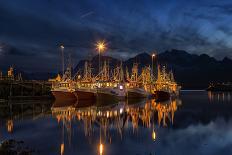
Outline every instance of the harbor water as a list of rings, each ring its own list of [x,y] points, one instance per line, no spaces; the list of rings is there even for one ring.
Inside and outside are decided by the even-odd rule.
[[[98,154],[111,155],[184,155],[193,155],[200,154],[205,155],[232,154],[232,93],[224,92],[215,93],[203,91],[181,91],[179,98],[174,98],[165,102],[156,102],[152,100],[132,100],[115,103],[91,103],[87,101],[76,103],[71,102],[47,101],[35,101],[37,102],[28,101],[1,103],[0,108],[0,138],[1,142],[11,139],[18,141],[23,141],[25,146],[33,150],[31,154],[52,155],[94,155]]]

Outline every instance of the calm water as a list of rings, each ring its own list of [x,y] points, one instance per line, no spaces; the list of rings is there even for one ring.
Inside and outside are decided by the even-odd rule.
[[[99,154],[99,147],[101,143],[103,147],[103,154],[108,155],[171,155],[175,154],[180,155],[184,154],[193,155],[200,154],[205,155],[232,154],[232,93],[209,93],[202,91],[183,91],[179,99],[175,99],[162,103],[157,103],[151,100],[143,101],[131,101],[114,104],[102,103],[95,104],[89,103],[61,103],[57,102],[51,103],[42,102],[38,103],[25,102],[21,103],[14,103],[1,106],[0,141],[12,138],[18,140],[23,140],[27,146],[36,150],[35,154],[50,155],[62,154],[65,155],[95,155]]]

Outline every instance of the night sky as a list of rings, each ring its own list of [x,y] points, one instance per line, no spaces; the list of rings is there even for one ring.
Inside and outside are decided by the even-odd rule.
[[[70,53],[76,63],[80,60],[96,53],[94,45],[96,41],[104,39],[108,45],[107,55],[125,59],[142,52],[146,52],[150,53],[154,51],[162,52],[173,48],[187,51],[191,53],[200,54],[205,53],[218,59],[222,59],[226,56],[232,58],[232,0],[181,0],[177,1],[171,0],[142,0],[140,1],[132,0],[51,0],[0,0],[0,70],[5,69],[10,65],[16,66],[26,71],[52,71],[57,72],[60,61],[60,54],[59,45],[64,43],[66,56]]]

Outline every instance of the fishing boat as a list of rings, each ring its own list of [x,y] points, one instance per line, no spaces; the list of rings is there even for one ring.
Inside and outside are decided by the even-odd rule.
[[[125,100],[126,98],[126,89],[124,83],[124,75],[123,73],[122,62],[120,66],[118,66],[114,69],[112,79],[110,76],[109,70],[109,66],[106,61],[105,61],[101,72],[99,73],[98,80],[97,84],[96,93],[97,100],[103,100],[110,101],[110,100],[114,101],[121,100]]]
[[[215,83],[217,84],[211,83],[213,84],[210,84],[208,88],[205,90],[210,91],[214,91],[221,92],[219,91],[224,92],[231,92],[232,90],[232,83]]]
[[[158,66],[158,70],[157,81],[156,79],[154,90],[152,95],[156,100],[157,101],[163,101],[168,100],[171,98],[169,97],[174,97],[179,95],[179,92],[181,88],[175,81],[172,71],[168,72],[167,71],[166,66],[163,66],[161,71],[160,66]]]
[[[115,87],[109,87],[99,88],[95,89],[97,90],[96,94],[97,100],[101,100],[110,101],[110,100],[115,101],[125,100],[126,98],[126,91],[124,86],[123,85],[119,85],[119,84]]]
[[[96,100],[96,96],[95,81],[93,77],[92,76],[91,65],[87,60],[85,63],[84,71],[84,75],[82,79],[81,77],[81,80],[76,83],[76,85],[74,93],[78,101],[79,100]]]
[[[138,70],[138,64],[136,63],[134,63],[132,68],[132,72],[130,77],[128,70],[126,74],[127,74],[127,98],[147,98],[150,94],[149,90],[146,89],[147,84],[149,84],[150,86],[151,80],[150,70],[149,67],[145,68],[142,71],[142,73],[139,77]]]
[[[64,101],[66,100],[70,100],[75,101],[76,99],[76,97],[74,93],[75,89],[75,83],[71,78],[71,69],[72,68],[68,67],[64,74],[62,78],[61,78],[59,74],[56,79],[50,80],[52,82],[52,86],[51,91],[56,100]]]
[[[71,78],[71,68],[69,67],[61,79],[53,82],[52,87],[52,93],[56,99],[61,100],[89,100],[96,101],[100,100],[104,101],[118,101],[128,99],[146,98],[150,96],[159,100],[167,100],[172,96],[179,95],[180,88],[175,81],[172,72],[167,72],[165,66],[160,71],[160,66],[158,66],[158,72],[156,80],[155,79],[150,67],[150,66],[143,67],[140,74],[138,67],[138,63],[134,63],[130,74],[126,68],[126,74],[124,74],[122,62],[115,69],[110,69],[109,65],[109,61],[105,60],[102,67],[99,64],[99,71],[96,75],[92,74],[92,70],[90,61],[86,61],[84,67],[84,72],[80,72],[80,74],[78,74],[78,78]]]
[[[75,88],[74,95],[76,96],[77,100],[95,100],[96,99],[95,90],[86,88],[77,88],[76,90]]]
[[[147,92],[142,88],[128,88],[127,91],[127,98],[145,98],[149,96],[149,93]]]
[[[75,89],[71,89],[70,87],[70,83],[65,81],[66,82],[59,82],[58,87],[53,87],[51,91],[56,100],[76,100],[76,96],[74,94]]]

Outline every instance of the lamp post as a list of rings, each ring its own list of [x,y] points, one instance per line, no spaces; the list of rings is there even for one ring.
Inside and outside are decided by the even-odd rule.
[[[64,46],[62,45],[60,46],[61,50],[62,62],[62,75],[63,73],[62,77],[64,74]]]
[[[97,41],[96,48],[98,50],[99,54],[99,73],[101,69],[101,63],[100,56],[101,52],[102,52],[106,49],[105,42],[103,41],[99,41],[98,43]]]
[[[156,55],[154,52],[152,55],[152,78],[153,80],[154,68],[154,59]]]

